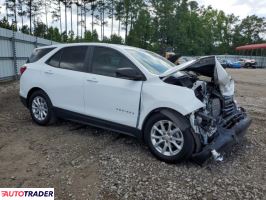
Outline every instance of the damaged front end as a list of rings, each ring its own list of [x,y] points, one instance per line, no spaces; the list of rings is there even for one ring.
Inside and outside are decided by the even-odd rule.
[[[219,115],[212,115],[214,114],[212,110],[208,110],[208,108],[204,108],[190,115],[190,121],[195,134],[197,134],[200,138],[202,149],[192,155],[193,160],[200,164],[204,163],[207,159],[213,156],[216,161],[222,161],[223,159],[219,152],[224,150],[233,144],[238,141],[239,137],[242,137],[249,126],[252,120],[246,114],[244,109],[236,105],[232,97],[225,96],[222,100],[223,104],[221,105],[211,103],[219,100],[213,98],[207,106],[211,105],[211,109],[216,109],[217,114],[218,114],[217,110],[219,109],[220,111]]]
[[[205,107],[198,110],[190,114],[189,119],[195,136],[196,146],[197,146],[196,151],[191,158],[197,163],[202,164],[211,157],[218,161],[224,160],[219,152],[223,151],[233,144],[238,141],[239,137],[242,137],[251,123],[251,119],[247,115],[244,109],[238,106],[238,105],[234,98],[234,82],[214,56],[208,57],[200,58],[182,70],[186,75],[179,77],[169,76],[163,81],[173,84],[190,88],[194,91],[196,97],[204,103]]]

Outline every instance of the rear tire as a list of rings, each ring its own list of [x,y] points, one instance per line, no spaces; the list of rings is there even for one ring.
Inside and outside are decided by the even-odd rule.
[[[45,125],[54,123],[56,121],[56,117],[54,113],[52,104],[47,94],[41,90],[37,90],[39,91],[36,91],[30,96],[28,105],[33,121],[39,125]]]
[[[174,122],[171,119],[159,113],[152,116],[148,121],[144,129],[144,138],[150,150],[154,156],[163,161],[169,163],[177,163],[188,159],[192,154],[195,148],[195,144],[193,136],[189,128],[182,130],[183,126]],[[176,117],[178,118],[182,117],[177,115]],[[185,121],[183,120],[179,120],[180,122]]]

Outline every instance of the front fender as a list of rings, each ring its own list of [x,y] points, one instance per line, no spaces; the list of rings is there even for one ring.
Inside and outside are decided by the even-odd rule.
[[[161,108],[169,108],[174,110],[178,112],[184,116],[196,110],[205,106],[199,99],[195,96],[194,91],[188,88],[169,84],[165,83],[159,79],[158,81],[146,82],[143,85],[141,97],[141,105],[139,121],[138,128],[141,129],[143,123],[146,117],[154,110]]]

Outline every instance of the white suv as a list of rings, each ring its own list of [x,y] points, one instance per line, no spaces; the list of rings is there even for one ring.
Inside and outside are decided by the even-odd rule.
[[[235,141],[248,127],[251,121],[243,109],[238,106],[234,99],[234,82],[219,63],[214,56],[201,58],[176,66],[157,54],[142,49],[120,45],[97,43],[83,43],[81,44],[63,44],[39,48],[35,49],[28,61],[20,70],[21,74],[20,85],[20,96],[23,103],[30,111],[33,120],[40,125],[46,125],[53,122],[58,118],[62,118],[78,122],[96,126],[131,135],[144,140],[156,157],[166,162],[178,162],[190,158],[201,164],[211,156],[218,160],[222,159],[219,151],[223,150],[226,145]]]

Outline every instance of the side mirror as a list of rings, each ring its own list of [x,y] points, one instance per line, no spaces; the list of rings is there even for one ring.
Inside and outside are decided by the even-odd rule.
[[[139,81],[141,80],[145,80],[144,76],[141,74],[136,69],[130,68],[120,68],[116,70],[116,77],[121,78],[125,78],[131,80]]]

